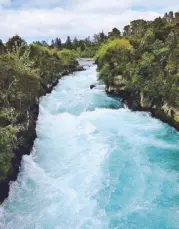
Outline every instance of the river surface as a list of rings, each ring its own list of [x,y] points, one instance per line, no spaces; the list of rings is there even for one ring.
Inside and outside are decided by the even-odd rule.
[[[23,158],[21,170],[17,181],[12,183],[9,197],[0,208],[0,229],[179,229],[179,134],[172,128],[156,119],[151,118],[149,114],[141,112],[132,112],[121,105],[120,98],[108,97],[102,89],[89,90],[89,86],[97,81],[96,66],[92,65],[85,71],[76,73],[61,80],[52,93],[42,98],[40,104],[40,112],[37,124],[37,136],[32,154]]]

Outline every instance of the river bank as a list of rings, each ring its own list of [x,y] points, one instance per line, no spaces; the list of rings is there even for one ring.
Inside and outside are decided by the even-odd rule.
[[[13,149],[13,155],[14,155],[12,159],[10,167],[11,167],[10,171],[7,176],[6,179],[1,179],[0,182],[0,203],[2,203],[8,196],[11,182],[16,180],[18,176],[21,165],[21,163],[23,155],[28,155],[30,154],[35,140],[37,136],[36,131],[36,122],[38,118],[39,112],[39,106],[40,98],[37,96],[36,100],[34,102],[28,109],[25,116],[22,114],[26,111],[24,110],[21,111],[22,115],[19,117],[14,126],[17,130],[15,134],[16,136],[16,140],[17,144]],[[84,69],[83,67],[76,62],[74,65],[68,67],[57,75],[50,84],[43,84],[43,92],[42,96],[43,96],[50,93],[59,82],[60,78],[64,76],[66,76],[75,72],[76,71],[83,71]],[[1,119],[1,123],[5,122]],[[11,123],[7,123],[8,125]]]
[[[115,96],[119,96],[122,100],[123,103],[130,109],[134,111],[143,111],[150,112],[153,117],[157,118],[166,123],[167,123],[172,126],[177,130],[179,131],[179,109],[176,108],[171,106],[166,103],[165,103],[160,100],[155,100],[152,98],[150,98],[138,91],[123,89],[118,85],[119,86],[112,86],[106,87],[106,90],[107,94]],[[123,87],[124,89],[124,84]]]

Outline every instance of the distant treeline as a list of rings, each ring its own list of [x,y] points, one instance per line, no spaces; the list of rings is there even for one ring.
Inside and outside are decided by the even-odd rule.
[[[101,32],[97,34],[94,34],[92,38],[88,37],[84,39],[77,39],[77,37],[76,37],[73,39],[70,38],[70,36],[67,36],[67,38],[65,42],[62,42],[60,38],[61,37],[58,37],[52,40],[50,45],[45,41],[37,41],[33,43],[37,43],[39,45],[45,46],[51,48],[55,48],[59,50],[65,49],[74,50],[78,56],[83,57],[94,57],[95,54],[101,44],[105,42],[109,39],[115,39],[120,37],[121,36],[121,32],[116,28],[112,28],[114,29],[106,35],[104,32]]]
[[[88,37],[84,39],[77,39],[77,36],[73,39],[71,39],[69,35],[64,43],[62,40],[58,37],[54,39],[52,39],[51,44],[49,44],[45,41],[34,41],[33,44],[51,49],[55,49],[59,51],[66,49],[71,50],[73,50],[73,52],[76,56],[81,57],[94,57],[100,45],[105,42],[109,39],[116,39],[121,37],[121,33],[117,28],[113,28],[113,30],[106,35],[103,31],[97,34],[94,34],[93,38]],[[15,44],[15,42],[17,46],[27,45],[27,44],[22,38],[17,35],[15,35],[7,41],[7,42],[3,44],[2,40],[0,40],[0,53],[6,52],[7,50],[11,51]]]

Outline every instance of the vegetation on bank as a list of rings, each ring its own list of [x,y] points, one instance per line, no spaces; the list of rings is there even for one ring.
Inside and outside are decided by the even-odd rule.
[[[174,15],[172,11],[168,14],[165,14],[164,18],[157,18],[153,21],[137,20],[133,21],[128,25],[124,27],[124,32],[120,39],[113,40],[109,40],[103,44],[101,46],[96,54],[95,58],[98,65],[99,75],[99,80],[103,81],[106,84],[107,88],[116,88],[113,90],[133,92],[140,94],[141,106],[148,107],[161,107],[167,104],[167,106],[174,107],[176,112],[178,112],[179,104],[179,12]],[[141,104],[146,102],[149,104]],[[175,121],[179,123],[179,119]]]
[[[51,86],[55,85],[58,79],[64,74],[75,71],[79,68],[78,63],[76,60],[76,55],[73,51],[64,49],[65,50],[59,51],[58,49],[45,47],[37,44],[27,45],[27,43],[18,36],[13,36],[6,44],[0,43],[0,108],[1,106],[0,113],[0,183],[10,177],[13,173],[14,168],[12,164],[24,154],[27,153],[25,147],[35,131],[35,121],[37,114],[38,105],[39,101],[39,97],[45,94],[49,90]],[[17,149],[22,146],[25,152],[19,152],[19,155],[16,155]]]

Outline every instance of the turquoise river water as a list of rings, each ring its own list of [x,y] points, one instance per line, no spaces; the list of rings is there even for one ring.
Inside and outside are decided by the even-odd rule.
[[[9,197],[0,208],[0,229],[6,229],[179,229],[179,134],[172,128],[158,120],[151,118],[148,113],[140,112],[132,112],[121,105],[120,98],[108,97],[102,88],[90,90],[89,86],[97,81],[96,65],[92,65],[85,71],[76,73],[61,80],[53,92],[42,98],[40,104],[40,112],[37,124],[37,138],[31,155],[23,157],[21,170],[17,181],[12,183]]]

